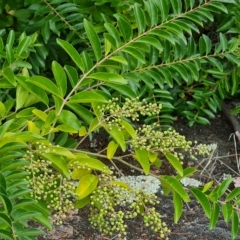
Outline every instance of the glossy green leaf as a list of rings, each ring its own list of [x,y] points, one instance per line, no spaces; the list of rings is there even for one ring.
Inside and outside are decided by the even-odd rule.
[[[130,135],[132,138],[132,139],[136,139],[137,135],[137,134],[132,125],[133,124],[131,124],[124,120],[123,119],[120,123],[124,128]]]
[[[92,174],[88,174],[90,175],[86,175],[80,180],[76,190],[76,194],[78,199],[79,200],[83,199],[93,192],[96,188],[98,183],[98,177]]]
[[[66,160],[61,156],[51,153],[45,153],[40,155],[45,159],[48,160],[52,163],[52,165],[57,171],[61,173],[66,177],[69,179],[70,179],[70,172],[67,165]]]
[[[176,191],[185,202],[189,202],[190,200],[190,199],[183,187],[179,182],[179,181],[174,178],[175,177],[167,176],[164,175],[160,177],[160,180],[163,180],[167,182],[171,187],[174,191]]]
[[[66,93],[67,87],[67,80],[65,72],[61,65],[58,62],[54,61],[52,63],[52,69],[57,85],[59,90],[60,90],[62,98],[63,97],[64,97]]]
[[[16,53],[17,55],[22,56],[22,55],[27,49],[30,45],[31,43],[31,38],[29,37],[25,37],[25,38],[21,40],[17,48]]]
[[[209,181],[211,182],[206,183],[203,188],[202,191],[204,193],[208,191],[213,184],[213,181]]]
[[[93,62],[91,58],[87,52],[85,51],[83,51],[81,55],[85,66],[86,71],[89,71],[93,66]]]
[[[2,189],[6,189],[6,181],[2,173],[0,171],[0,186],[4,188]]]
[[[166,155],[165,156],[170,163],[176,170],[179,174],[181,176],[183,176],[183,170],[182,165],[177,157],[172,154],[168,152],[164,154]]]
[[[13,63],[15,60],[14,53],[12,48],[13,47],[8,44],[6,44],[6,57],[9,64],[9,65]]]
[[[225,203],[227,204],[223,204],[222,207],[222,211],[224,219],[225,222],[229,222],[229,221],[231,217],[233,212],[233,208],[232,204]]]
[[[19,222],[17,223],[19,223],[25,220],[29,220],[35,218],[33,217],[41,216],[41,213],[37,212],[25,211],[27,212],[21,212],[20,214],[18,213],[19,214],[14,214],[15,216],[13,218],[15,223]]]
[[[213,206],[211,212],[210,220],[209,229],[211,230],[215,227],[219,217],[220,212],[220,208],[218,203],[213,203]]]
[[[48,106],[49,102],[48,96],[47,96],[46,92],[42,89],[38,87],[37,87],[31,83],[26,81],[26,78],[24,77],[19,76],[15,76],[16,79],[24,88],[35,96],[42,102],[47,106]]]
[[[150,170],[150,165],[149,158],[147,150],[138,148],[136,148],[135,151],[136,155],[134,156],[140,164],[143,169],[144,173],[147,175],[149,174]]]
[[[34,76],[27,80],[27,82],[33,83],[32,84],[37,86],[46,91],[54,95],[56,95],[61,98],[62,96],[61,92],[60,91],[56,85],[50,80],[44,77],[40,76]]]
[[[0,230],[0,237],[7,240],[14,240],[13,236],[9,233],[9,231],[1,229]]]
[[[79,130],[81,126],[81,124],[79,120],[76,115],[72,112],[68,110],[62,110],[58,118],[58,121],[62,123],[70,126],[78,131],[79,131]]]
[[[209,201],[205,194],[203,192],[196,188],[192,188],[194,189],[190,189],[190,190],[197,200],[201,205],[204,211],[206,216],[209,218],[210,218],[211,214],[211,206]]]
[[[145,30],[146,26],[146,22],[145,15],[143,11],[139,5],[138,3],[135,3],[133,7],[134,13],[136,20],[138,28],[138,33],[140,34]]]
[[[79,180],[84,176],[90,174],[91,174],[92,170],[93,169],[80,169],[74,168],[76,169],[73,169],[71,178],[74,180]]]
[[[123,152],[127,151],[126,150],[126,144],[123,133],[118,127],[114,125],[110,127],[106,126],[108,125],[103,125],[104,128],[110,135],[120,146]]]
[[[93,119],[93,115],[92,112],[91,112],[86,108],[76,103],[67,103],[67,106],[73,110],[78,116],[79,117],[84,120],[87,124],[90,124]]]
[[[16,82],[14,74],[11,68],[5,68],[2,73],[3,77],[7,79],[13,86],[16,86]]]
[[[126,59],[124,57],[120,56],[113,56],[108,59],[111,60],[121,63],[125,65],[128,65],[128,63]]]
[[[66,65],[65,64],[64,69],[66,72],[69,80],[71,84],[72,88],[74,88],[78,82],[79,76],[78,78],[78,73],[76,69],[77,68],[75,68],[71,66]]]
[[[117,84],[126,84],[128,83],[127,80],[124,79],[121,75],[113,73],[105,72],[97,72],[99,73],[94,73],[88,76],[88,78],[92,78],[98,80],[106,82],[111,82]]]
[[[232,222],[231,235],[232,239],[234,239],[238,236],[239,226],[239,218],[238,214],[234,211],[233,210],[232,217]]]
[[[35,228],[30,228],[28,229],[27,229],[23,231],[18,233],[19,236],[31,236],[35,237],[39,235],[44,235],[45,233],[45,232],[39,229]]]
[[[227,202],[231,200],[240,195],[240,187],[237,187],[233,189],[228,195],[225,200]]]
[[[77,66],[83,73],[85,69],[84,68],[84,64],[82,59],[78,52],[71,44],[66,41],[59,39],[57,39],[58,46],[59,44],[67,53]]]
[[[140,51],[133,47],[127,47],[122,50],[122,51],[127,53],[134,57],[135,58],[141,63],[144,64],[146,61],[144,55]]]
[[[151,45],[156,48],[161,52],[163,49],[163,47],[160,41],[155,38],[151,36],[144,36],[136,40],[136,42],[145,43]]]
[[[112,158],[115,154],[116,151],[118,147],[118,143],[117,145],[114,141],[113,141],[109,142],[109,143],[107,147],[107,157],[108,159],[112,159]]]
[[[100,41],[98,36],[92,25],[85,19],[84,18],[83,24],[84,22],[84,27],[86,31],[88,38],[90,42],[96,58],[98,62],[99,60],[100,62],[102,55],[102,53]]]
[[[10,227],[12,227],[12,223],[11,220],[8,215],[1,212],[0,213],[0,222],[2,222],[6,224],[7,226],[8,224],[8,227],[12,228]],[[1,233],[0,235],[1,237]]]
[[[131,39],[133,34],[132,27],[127,17],[119,13],[113,15],[117,20],[120,31],[123,37],[126,42],[130,40]]]
[[[106,103],[108,102],[103,96],[99,94],[95,91],[94,90],[92,91],[86,91],[80,92],[72,96],[69,101],[71,103],[88,103],[97,102],[102,103],[100,102]]]
[[[5,195],[1,193],[0,194],[0,200],[2,207],[3,205],[4,212],[5,210],[8,214],[9,216],[12,211],[12,204],[9,198]],[[5,178],[6,180],[8,179],[6,178]]]
[[[91,200],[90,196],[88,196],[84,198],[75,202],[74,204],[74,208],[76,209],[80,209],[86,206]]]
[[[173,191],[173,196],[174,212],[174,223],[177,223],[180,218],[182,214],[183,207],[182,202],[182,200],[179,194],[175,191]]]
[[[70,166],[78,165],[83,167],[91,169],[100,171],[106,173],[111,174],[112,172],[109,168],[109,167],[105,165],[105,164],[98,160],[93,158],[87,157],[83,155],[84,156],[79,155],[75,155],[76,157],[77,158],[72,160],[67,164]]]

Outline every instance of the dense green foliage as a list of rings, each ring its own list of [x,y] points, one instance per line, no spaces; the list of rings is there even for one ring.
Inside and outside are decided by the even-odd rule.
[[[174,222],[178,221],[182,212],[182,201],[190,201],[189,193],[199,201],[210,221],[210,228],[215,227],[221,208],[225,221],[232,220],[232,238],[237,237],[239,217],[237,213],[240,195],[239,186],[229,193],[228,187],[234,179],[227,179],[217,186],[210,182],[202,188],[185,189],[179,181],[195,173],[195,168],[183,168],[184,152],[191,156],[208,154],[211,150],[209,146],[201,145],[193,145],[175,131],[167,128],[172,122],[175,113],[182,114],[189,120],[189,124],[200,123],[205,124],[209,123],[206,117],[213,117],[217,110],[221,108],[221,100],[239,93],[239,6],[235,1],[191,0],[150,0],[146,1],[100,0],[51,0],[1,1],[0,32],[0,89],[1,93],[0,110],[1,121],[0,134],[0,152],[4,155],[0,159],[0,239],[32,239],[41,232],[35,229],[28,229],[27,220],[33,219],[50,228],[49,214],[52,221],[60,224],[68,211],[74,208],[81,208],[90,203],[92,212],[89,220],[107,234],[126,234],[123,213],[117,209],[119,199],[114,202],[114,187],[129,189],[126,185],[112,179],[110,168],[98,159],[106,158],[115,168],[118,161],[145,173],[150,174],[151,165],[160,168],[164,160],[176,170],[176,176],[162,175],[157,177],[161,182],[165,194],[172,192],[175,211]],[[148,227],[152,221],[152,230],[167,238],[168,229],[160,220],[154,209],[147,206],[156,204],[155,198],[140,192],[137,199],[133,204],[134,214],[129,211],[125,217],[146,216],[150,208],[157,220],[142,219]],[[92,140],[98,131],[105,131],[110,141],[98,151],[83,150],[83,144]],[[119,217],[119,223],[109,220],[105,230],[101,224],[104,219],[111,219],[110,213]],[[130,164],[124,159],[131,156],[138,162],[139,168]],[[109,229],[115,224],[120,224],[113,233]],[[108,197],[113,200],[102,203]],[[110,211],[104,210],[108,203]],[[77,181],[76,190],[72,181]],[[98,200],[94,199],[95,194],[100,196]],[[115,156],[118,152],[122,152],[120,156]],[[27,204],[32,207],[23,208]]]

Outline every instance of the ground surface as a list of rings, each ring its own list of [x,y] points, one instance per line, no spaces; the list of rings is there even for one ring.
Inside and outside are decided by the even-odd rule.
[[[217,117],[211,121],[211,126],[195,126],[190,128],[185,120],[180,118],[176,120],[174,126],[178,132],[186,136],[187,139],[192,140],[196,140],[201,143],[215,143],[219,146],[210,159],[195,161],[186,160],[186,165],[191,166],[198,166],[199,172],[193,177],[204,182],[214,179],[216,181],[220,181],[224,173],[229,174],[233,176],[237,176],[238,172],[236,156],[236,151],[233,138],[229,139],[230,135],[234,132],[231,125],[223,114],[219,113]],[[167,223],[172,232],[169,237],[170,240],[225,240],[231,240],[231,225],[226,223],[220,219],[215,229],[210,231],[208,228],[209,221],[205,216],[202,210],[195,201],[185,204],[181,219],[178,224],[173,224],[173,206],[171,196],[165,197],[159,193],[160,204],[157,208],[162,215],[163,220]],[[97,240],[105,240],[116,239],[121,240],[116,237],[109,238],[108,236],[102,235],[88,223],[87,218],[88,210],[84,209],[76,213],[65,222],[63,226],[57,227],[41,239]],[[128,234],[125,240],[144,240],[142,239],[155,240],[160,239],[158,236],[144,227],[140,219],[136,219],[136,220],[128,222]],[[237,239],[240,240],[240,233]],[[205,172],[201,170],[205,168]]]

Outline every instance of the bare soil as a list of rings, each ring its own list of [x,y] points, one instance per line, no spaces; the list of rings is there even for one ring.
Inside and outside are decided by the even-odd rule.
[[[206,182],[210,180],[221,181],[223,174],[230,174],[234,177],[240,174],[237,166],[236,149],[233,137],[229,138],[234,131],[227,118],[220,112],[211,122],[211,126],[195,125],[192,127],[188,127],[186,120],[179,118],[175,121],[174,126],[176,130],[190,140],[196,140],[200,143],[212,144],[216,143],[218,147],[211,158],[201,159],[197,161],[193,161],[186,159],[185,166],[197,166],[199,170],[194,177],[199,180]],[[161,213],[163,221],[167,223],[171,231],[168,239],[173,240],[231,240],[231,224],[223,221],[221,216],[215,230],[208,230],[209,221],[198,203],[194,200],[188,204],[184,204],[183,214],[178,224],[173,224],[173,216],[174,210],[171,195],[166,197],[159,193],[160,204],[156,209]],[[106,236],[100,233],[88,223],[88,209],[85,208],[75,213],[61,226],[55,227],[53,231],[38,239],[57,239],[80,240],[111,240],[116,239],[120,240],[116,236],[112,237]],[[158,236],[142,225],[141,219],[138,218],[133,221],[128,221],[128,234],[125,240],[161,240]],[[129,169],[127,168],[122,170],[129,176]],[[237,239],[240,240],[240,233]],[[238,147],[237,140],[236,145]]]

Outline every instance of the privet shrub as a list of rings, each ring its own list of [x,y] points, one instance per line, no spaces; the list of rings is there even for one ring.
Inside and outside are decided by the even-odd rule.
[[[108,235],[117,234],[121,236],[127,233],[126,219],[141,216],[144,223],[163,238],[168,238],[169,229],[161,219],[154,207],[158,202],[155,196],[131,189],[126,185],[116,180],[108,165],[104,164],[102,159],[107,159],[116,169],[119,162],[148,175],[152,166],[161,168],[163,160],[173,167],[175,174],[155,176],[161,183],[165,195],[172,193],[175,211],[174,222],[178,221],[182,213],[182,202],[190,202],[190,196],[196,197],[210,221],[211,230],[216,224],[221,210],[226,221],[232,221],[232,239],[237,236],[239,222],[238,211],[240,192],[239,187],[228,190],[229,185],[235,179],[229,178],[216,187],[211,181],[202,187],[187,189],[182,186],[181,180],[192,175],[196,170],[192,168],[184,168],[183,164],[186,153],[191,157],[207,154],[212,150],[210,146],[193,144],[173,130],[168,128],[168,124],[172,122],[174,109],[187,117],[191,126],[195,122],[204,124],[209,123],[205,116],[213,117],[216,110],[221,108],[221,100],[238,92],[238,21],[235,1],[227,1],[226,6],[220,1],[169,0],[129,1],[116,0],[76,1],[15,0],[1,3],[0,59],[1,69],[0,89],[1,93],[0,110],[1,121],[0,136],[0,237],[4,239],[33,239],[43,231],[27,226],[30,218],[51,229],[51,223],[61,224],[70,209],[83,207],[90,203],[90,222]],[[109,141],[101,149],[89,151],[84,149],[85,143],[94,139],[95,134],[100,131],[105,131]],[[134,165],[125,160],[131,156],[139,166]],[[135,193],[135,200],[128,204],[128,197]],[[210,30],[203,27],[210,26]]]

